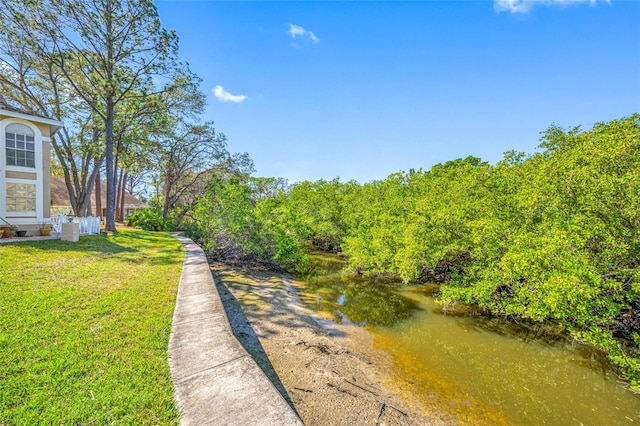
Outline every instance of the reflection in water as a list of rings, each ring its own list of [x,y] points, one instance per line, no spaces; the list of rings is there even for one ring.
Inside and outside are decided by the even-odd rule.
[[[382,326],[390,326],[402,320],[411,317],[411,309],[418,309],[417,305],[410,299],[397,294],[391,285],[379,282],[375,282],[359,277],[348,277],[340,273],[345,264],[339,260],[332,262],[330,257],[317,255],[316,259],[321,259],[325,261],[316,263],[319,267],[314,268],[306,273],[307,289],[316,292],[316,309],[331,313],[333,320],[337,323],[341,324],[346,321],[357,325]]]
[[[339,272],[345,264],[335,255],[314,256],[316,275],[308,278],[306,290],[315,302],[312,308],[324,314],[330,314],[335,322],[364,325],[372,336],[376,347],[388,353],[394,361],[395,377],[408,384],[410,392],[430,402],[437,401],[463,424],[568,425],[631,425],[640,423],[640,397],[624,389],[616,380],[603,356],[587,346],[576,344],[560,331],[548,326],[532,327],[481,315],[470,307],[459,306],[445,314],[432,296],[436,286],[405,286],[371,282],[359,277],[344,277]]]

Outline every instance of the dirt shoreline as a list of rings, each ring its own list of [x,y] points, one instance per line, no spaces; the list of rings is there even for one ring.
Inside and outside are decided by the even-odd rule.
[[[391,362],[385,354],[372,348],[368,333],[355,331],[314,319],[301,302],[290,278],[284,275],[250,269],[239,269],[215,262],[211,267],[215,281],[234,334],[265,372],[282,395],[297,412],[306,425],[444,425],[457,423],[454,419],[438,411],[436,407],[425,407],[409,394],[402,391],[403,384],[389,380]]]

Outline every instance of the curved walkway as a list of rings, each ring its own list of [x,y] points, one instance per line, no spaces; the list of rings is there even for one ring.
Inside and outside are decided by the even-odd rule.
[[[176,236],[185,247],[186,254],[178,291],[169,344],[169,363],[175,387],[175,398],[182,413],[180,425],[302,425],[301,421],[256,363],[234,336],[215,285],[206,257],[201,248],[188,238]]]

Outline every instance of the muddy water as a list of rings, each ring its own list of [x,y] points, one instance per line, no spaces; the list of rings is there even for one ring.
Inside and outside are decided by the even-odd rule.
[[[394,362],[388,379],[404,383],[403,389],[424,401],[425,405],[433,406],[434,401],[462,424],[555,425],[627,425],[640,424],[640,397],[626,390],[616,379],[599,353],[586,346],[577,344],[558,331],[526,327],[496,318],[487,318],[463,307],[444,313],[432,296],[433,286],[404,286],[347,278],[340,273],[343,264],[337,256],[313,255],[314,270],[305,281],[301,297],[320,317],[342,325],[365,328],[371,336],[374,349],[384,350]]]

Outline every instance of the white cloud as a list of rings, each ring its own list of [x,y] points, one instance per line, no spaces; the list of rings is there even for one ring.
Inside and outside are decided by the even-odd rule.
[[[539,5],[550,6],[556,5],[560,6],[564,6],[583,3],[588,3],[592,6],[595,6],[598,1],[602,1],[610,4],[610,0],[494,0],[494,12],[508,12],[516,14],[519,13],[527,13],[534,7]]]
[[[295,39],[298,37],[308,37],[312,42],[318,44],[319,40],[312,31],[305,30],[303,27],[293,24],[289,24],[290,27],[288,33],[291,38]]]
[[[500,12],[507,11],[513,13],[525,13],[529,11],[532,6],[532,2],[523,0],[494,0],[494,12]]]
[[[234,95],[225,90],[223,86],[217,85],[213,90],[214,96],[221,102],[227,102],[240,103],[246,100],[248,96],[242,95]]]

